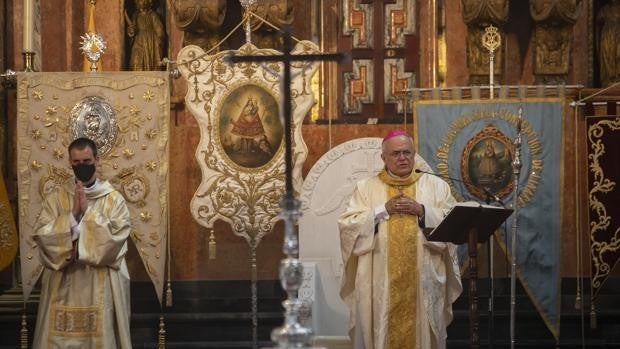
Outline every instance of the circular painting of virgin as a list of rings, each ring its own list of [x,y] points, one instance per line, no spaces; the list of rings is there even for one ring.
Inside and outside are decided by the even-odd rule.
[[[265,89],[257,85],[249,84],[235,89],[223,100],[219,122],[219,136],[222,148],[231,161],[242,167],[251,168],[257,168],[265,165],[273,159],[281,145],[283,136],[283,129],[279,116],[279,107],[275,98]]]
[[[464,152],[464,165],[462,168],[462,174],[468,189],[471,193],[481,199],[485,199],[487,194],[480,188],[485,188],[492,193],[500,197],[504,197],[512,191],[513,185],[512,161],[513,157],[513,152],[510,141],[495,129],[495,134],[491,135],[480,134],[469,141]]]

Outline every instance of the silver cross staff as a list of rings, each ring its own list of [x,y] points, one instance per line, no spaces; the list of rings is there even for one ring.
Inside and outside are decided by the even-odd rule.
[[[246,62],[282,62],[284,71],[282,83],[284,128],[285,134],[285,157],[286,191],[281,203],[282,212],[281,214],[285,224],[285,235],[283,245],[283,252],[287,257],[281,261],[280,270],[281,287],[287,292],[288,297],[283,303],[285,310],[285,321],[282,327],[276,328],[271,332],[271,339],[278,344],[278,348],[310,348],[313,335],[312,330],[301,325],[298,320],[299,313],[302,303],[297,297],[297,292],[302,283],[303,271],[302,262],[298,259],[299,243],[295,229],[298,219],[301,215],[299,200],[295,199],[292,183],[291,103],[291,63],[297,61],[339,61],[344,58],[344,54],[307,54],[291,55],[291,36],[289,27],[284,27],[283,32],[283,53],[279,55],[272,55],[258,56],[254,55],[242,56],[231,56],[227,59],[233,63]]]

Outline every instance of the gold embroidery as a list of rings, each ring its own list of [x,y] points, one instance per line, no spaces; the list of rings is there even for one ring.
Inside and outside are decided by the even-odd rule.
[[[419,232],[417,221],[417,217],[410,215],[392,215],[388,222],[388,263],[389,293],[388,338],[389,348],[415,348],[416,340],[416,330],[418,287],[417,258],[417,236]],[[415,198],[415,183],[420,175],[413,174],[405,179],[397,179],[390,177],[384,169],[379,177],[389,186],[387,192],[389,199],[401,192],[410,197]]]
[[[102,311],[101,306],[78,307],[53,304],[50,319],[51,323],[51,330],[54,335],[69,336],[99,336],[101,333],[101,315]]]
[[[613,267],[605,257],[605,254],[612,255],[620,249],[620,241],[616,238],[620,233],[620,228],[614,232],[612,240],[608,241],[597,239],[597,235],[609,228],[610,234],[612,229],[613,214],[608,214],[607,207],[598,199],[604,195],[613,192],[617,183],[610,178],[606,176],[600,162],[601,158],[606,154],[605,144],[602,139],[606,131],[606,127],[610,131],[620,131],[620,117],[613,120],[605,119],[591,125],[588,130],[588,141],[590,149],[588,151],[588,166],[593,179],[589,193],[589,206],[591,214],[589,225],[590,229],[591,257],[593,266],[591,284],[594,294],[597,294],[599,289],[606,280]]]

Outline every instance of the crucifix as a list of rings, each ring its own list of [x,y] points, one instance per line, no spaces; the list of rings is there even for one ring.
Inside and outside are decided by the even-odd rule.
[[[280,270],[281,284],[288,297],[283,303],[285,310],[285,322],[283,326],[272,330],[271,339],[278,344],[278,348],[306,348],[311,346],[312,336],[312,330],[304,327],[299,323],[298,318],[302,303],[297,297],[297,292],[303,281],[303,269],[301,261],[298,259],[299,243],[295,228],[300,214],[300,203],[295,197],[292,182],[292,170],[291,109],[291,62],[332,61],[341,61],[345,56],[339,53],[327,54],[291,54],[292,45],[290,29],[286,27],[282,30],[283,44],[283,53],[279,55],[263,55],[231,56],[227,58],[231,63],[250,62],[283,62],[283,79],[281,83],[282,99],[282,108],[284,123],[285,157],[285,193],[280,205],[285,226],[285,235],[283,245],[283,252],[287,257],[281,261]]]

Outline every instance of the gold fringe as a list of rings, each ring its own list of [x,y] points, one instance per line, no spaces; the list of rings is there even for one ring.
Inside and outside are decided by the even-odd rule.
[[[208,246],[208,255],[210,260],[215,260],[216,258],[216,241],[213,228],[210,231]]]
[[[166,307],[172,307],[173,303],[173,297],[172,293],[171,284],[169,280],[168,279],[167,285],[165,303]]]
[[[590,318],[590,328],[592,329],[596,329],[597,327],[597,317],[594,303],[593,301],[591,305]]]
[[[166,334],[164,318],[163,314],[161,315],[160,316],[159,328],[158,335],[158,349],[165,349],[166,347],[166,343],[165,345],[166,339]]]
[[[25,311],[25,309],[21,317],[20,341],[20,349],[27,349],[29,340],[28,336],[27,319]]]

